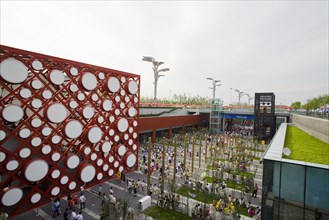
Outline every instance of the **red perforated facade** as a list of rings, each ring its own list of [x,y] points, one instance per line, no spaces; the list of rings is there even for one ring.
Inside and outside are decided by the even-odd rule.
[[[140,76],[128,73],[21,50],[4,46],[0,46],[0,147],[0,170],[1,178],[0,187],[1,211],[5,211],[12,216],[21,213],[50,201],[52,196],[61,197],[80,190],[80,186],[85,185],[85,189],[111,178],[119,171],[129,172],[137,168],[137,154],[139,114],[139,98]]]

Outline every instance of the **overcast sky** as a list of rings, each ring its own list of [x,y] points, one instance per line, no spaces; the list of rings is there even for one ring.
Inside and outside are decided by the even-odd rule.
[[[223,85],[217,88],[216,97],[223,99],[224,103],[237,102],[238,98],[235,88],[248,93],[253,97],[255,92],[274,92],[276,96],[276,104],[290,104],[296,100],[305,103],[307,99],[328,93],[329,88],[328,81],[328,1],[231,1],[109,1],[53,1],[1,1],[1,44],[22,49],[142,75],[141,76],[141,96],[153,97],[153,71],[150,63],[142,61],[142,56],[151,56],[166,63],[161,66],[170,68],[165,77],[159,79],[158,98],[168,98],[174,94],[198,95],[212,98],[211,83],[206,77],[222,80]],[[247,97],[243,96],[242,101],[247,102]]]

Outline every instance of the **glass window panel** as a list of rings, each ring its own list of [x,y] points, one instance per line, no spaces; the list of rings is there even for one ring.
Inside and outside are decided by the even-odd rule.
[[[299,220],[303,219],[304,212],[303,208],[301,208],[290,205],[284,203],[280,203],[280,220],[290,220],[294,219]]]
[[[311,167],[307,167],[306,186],[306,192],[305,205],[308,206],[324,210],[328,212],[329,212],[329,170]]]
[[[282,163],[281,180],[281,196],[280,194],[281,199],[285,199],[286,201],[290,201],[299,203],[304,204],[304,188],[305,170],[303,166],[296,165],[287,163]]]
[[[280,170],[281,172],[280,162],[274,162],[273,179],[273,197],[276,198],[274,197],[278,198],[279,197],[280,187],[279,189],[280,185]]]

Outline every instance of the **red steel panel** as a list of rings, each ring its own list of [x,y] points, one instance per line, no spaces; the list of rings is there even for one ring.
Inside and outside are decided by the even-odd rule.
[[[138,75],[40,54],[0,45],[0,172],[1,177],[0,188],[0,211],[6,211],[11,217],[49,202],[53,196],[60,197],[79,191],[82,184],[87,188],[108,180],[114,176],[118,170],[128,172],[135,170],[138,165],[138,130],[139,118],[140,76]]]

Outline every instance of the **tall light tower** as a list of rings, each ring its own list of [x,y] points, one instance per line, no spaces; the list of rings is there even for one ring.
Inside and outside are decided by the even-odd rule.
[[[156,102],[157,98],[157,87],[158,81],[160,77],[165,76],[158,73],[162,72],[165,72],[171,70],[168,68],[158,69],[160,65],[164,64],[164,62],[158,61],[155,60],[155,58],[147,56],[143,56],[143,61],[150,62],[153,64],[154,78],[154,99]]]
[[[248,97],[248,105],[250,105],[250,101],[254,98],[253,97],[249,97],[251,96],[247,93],[242,94],[245,95]]]
[[[242,95],[245,93],[237,89],[234,90],[238,93],[238,103],[240,106],[240,102]]]
[[[222,80],[215,80],[212,78],[209,77],[205,79],[213,81],[212,82],[212,87],[208,87],[213,90],[213,100],[215,100],[215,96],[216,88],[217,86],[221,86],[223,84],[217,84]]]

